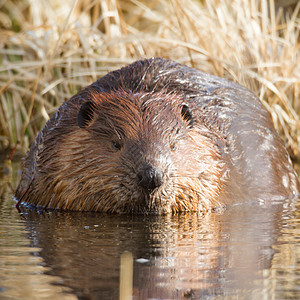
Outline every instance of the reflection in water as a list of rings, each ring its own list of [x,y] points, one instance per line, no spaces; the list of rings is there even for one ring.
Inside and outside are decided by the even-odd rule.
[[[31,246],[31,240],[27,238],[27,234],[25,221],[21,219],[16,210],[12,206],[12,202],[8,203],[3,203],[0,198],[0,288],[0,299],[40,299],[45,296],[50,299],[58,299],[63,296],[66,299],[77,299],[73,296],[62,293],[71,290],[66,287],[53,285],[53,283],[59,283],[60,277],[45,275],[50,268],[45,265],[43,258],[39,256],[40,248]]]
[[[30,211],[24,218],[24,225],[36,259],[42,259],[44,265],[41,273],[61,278],[54,286],[69,287],[79,297],[98,299],[119,299],[119,286],[127,288],[126,294],[132,288],[135,299],[160,298],[176,298],[212,296],[246,295],[250,292],[254,292],[258,281],[262,285],[264,275],[262,271],[270,268],[274,253],[272,246],[277,235],[281,219],[274,207],[258,209],[254,207],[235,207],[220,214],[197,215],[193,214],[174,216],[111,216],[89,213],[45,213],[41,215]],[[133,282],[131,288],[131,282],[131,272],[133,272]],[[133,256],[133,266],[129,265]],[[268,286],[260,286],[264,289],[268,290]]]
[[[300,226],[300,216],[297,210],[273,204],[268,207],[247,205],[231,207],[223,212],[202,215],[192,214],[157,216],[128,216],[106,215],[94,213],[76,213],[46,212],[41,214],[31,211],[26,211],[20,215],[13,206],[10,189],[2,188],[0,199],[0,298],[38,299],[42,298],[57,299],[142,299],[153,298],[164,299],[215,298],[219,299],[244,298],[248,299],[275,298],[296,298],[300,283],[300,265],[299,261],[300,247],[298,241]]]

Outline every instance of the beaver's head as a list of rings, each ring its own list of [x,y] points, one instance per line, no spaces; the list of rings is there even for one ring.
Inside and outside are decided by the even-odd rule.
[[[77,125],[75,130],[66,136],[58,151],[62,152],[61,166],[66,171],[61,173],[60,184],[60,194],[53,198],[54,206],[78,210],[91,210],[109,212],[146,212],[196,211],[209,209],[218,204],[216,199],[220,190],[220,179],[223,167],[215,138],[208,128],[201,124],[193,114],[192,110],[184,103],[184,99],[179,95],[164,93],[145,93],[135,94],[121,90],[108,93],[91,93],[79,109],[77,117]]]

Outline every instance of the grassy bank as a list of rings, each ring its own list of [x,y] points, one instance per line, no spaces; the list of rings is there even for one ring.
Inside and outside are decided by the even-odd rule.
[[[299,40],[300,22],[299,17],[300,3],[285,8],[275,5],[282,1],[220,0],[195,1],[187,0],[163,0],[133,1],[111,0],[56,0],[50,1],[9,0],[1,2],[0,13],[0,149],[14,147],[18,140],[20,149],[26,149],[41,127],[60,104],[69,98],[83,87],[110,71],[140,58],[155,56],[170,58],[201,70],[239,82],[254,91],[262,100],[272,115],[276,127],[280,132],[292,156],[299,157],[300,139],[300,95],[300,45]]]

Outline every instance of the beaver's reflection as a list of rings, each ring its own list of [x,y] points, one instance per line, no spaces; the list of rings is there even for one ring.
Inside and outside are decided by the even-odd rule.
[[[228,295],[237,290],[247,290],[260,275],[260,270],[269,269],[273,255],[272,248],[280,227],[281,218],[275,207],[244,207],[234,207],[223,212],[204,215],[189,214],[172,216],[110,216],[88,213],[51,213],[40,215],[32,213],[28,216],[28,232],[34,246],[42,248],[40,255],[51,269],[49,273],[62,278],[61,284],[72,288],[77,295],[89,299],[115,299],[119,298],[120,274],[120,261],[123,253],[132,255],[133,269],[132,291],[135,299],[160,298],[175,298],[211,295]],[[122,275],[126,282],[131,282],[129,277],[131,265],[127,263]]]

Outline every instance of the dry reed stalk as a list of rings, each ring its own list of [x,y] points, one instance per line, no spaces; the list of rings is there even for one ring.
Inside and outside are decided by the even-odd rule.
[[[13,146],[19,139],[21,147],[27,148],[29,143],[57,106],[69,98],[79,90],[107,72],[140,58],[155,56],[161,56],[181,62],[210,73],[236,81],[250,88],[261,98],[272,115],[275,125],[282,135],[293,157],[299,156],[300,140],[300,105],[299,92],[300,82],[299,19],[300,3],[295,4],[289,14],[272,0],[233,0],[209,0],[203,1],[181,0],[160,1],[156,0],[140,1],[110,0],[18,1],[6,0],[0,10],[0,148]]]

